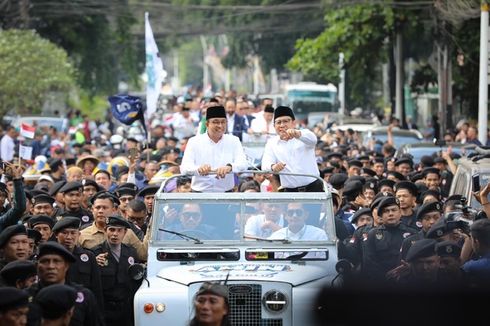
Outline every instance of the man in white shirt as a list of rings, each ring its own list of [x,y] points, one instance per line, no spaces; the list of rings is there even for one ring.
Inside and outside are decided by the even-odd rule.
[[[256,119],[252,120],[249,132],[250,133],[274,134],[276,133],[274,126],[273,119],[274,113],[274,109],[271,105],[267,105],[264,110]]]
[[[249,218],[246,223],[244,228],[244,232],[245,236],[257,237],[262,238],[266,238],[272,235],[276,231],[284,227],[285,223],[283,216],[284,210],[283,204],[264,203],[262,207],[263,211],[263,214],[254,215]]]
[[[17,132],[13,126],[9,126],[7,129],[5,134],[2,138],[0,142],[0,157],[3,161],[7,161],[10,162],[13,160],[15,152],[15,144],[14,140]]]
[[[183,174],[193,174],[191,187],[194,192],[232,192],[235,185],[234,175],[230,172],[236,173],[244,171],[248,168],[248,163],[239,139],[233,135],[225,134],[227,123],[225,110],[223,106],[215,106],[207,109],[206,116],[206,133],[197,135],[189,139],[183,157],[180,169]],[[215,174],[210,175],[211,172],[215,172]]]
[[[315,147],[317,142],[317,138],[314,133],[306,129],[295,129],[295,117],[291,108],[283,106],[278,106],[274,112],[274,125],[277,135],[269,139],[265,147],[262,162],[262,169],[266,171],[271,170],[274,172],[282,172],[319,176],[319,172],[315,155]],[[324,191],[322,181],[311,177],[301,176],[280,175],[280,182],[285,192],[320,192]]]
[[[174,136],[180,140],[192,136],[196,133],[196,128],[197,122],[191,114],[189,107],[184,107],[179,115],[175,116],[174,120],[172,124],[174,131]]]
[[[291,203],[287,205],[286,216],[286,221],[288,222],[288,226],[281,229],[273,233],[268,239],[286,239],[294,241],[327,241],[328,238],[324,230],[320,228],[305,224],[308,217],[308,211],[305,210],[302,203]]]

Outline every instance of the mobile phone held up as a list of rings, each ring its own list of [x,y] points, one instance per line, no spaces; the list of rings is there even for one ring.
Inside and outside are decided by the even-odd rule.
[[[478,174],[474,174],[472,177],[473,188],[473,192],[477,192],[480,191],[480,175]]]

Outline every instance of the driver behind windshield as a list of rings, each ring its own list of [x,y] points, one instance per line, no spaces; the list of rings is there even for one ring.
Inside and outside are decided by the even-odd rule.
[[[220,238],[215,227],[204,223],[202,223],[202,215],[200,206],[197,204],[188,203],[183,205],[178,217],[179,221],[172,230],[179,232],[189,235],[193,236],[200,237],[206,236],[206,238],[219,240]]]
[[[326,241],[328,238],[324,230],[320,228],[311,225],[307,225],[306,221],[308,217],[308,211],[304,208],[302,203],[288,203],[285,218],[288,223],[288,226],[280,229],[272,234],[268,239],[286,239],[296,241]]]

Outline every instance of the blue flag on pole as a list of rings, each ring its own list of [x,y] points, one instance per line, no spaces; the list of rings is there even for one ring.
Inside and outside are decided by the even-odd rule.
[[[111,106],[111,112],[115,119],[126,125],[130,125],[136,121],[140,119],[144,125],[143,110],[143,105],[141,99],[138,97],[127,95],[115,95],[107,98]]]

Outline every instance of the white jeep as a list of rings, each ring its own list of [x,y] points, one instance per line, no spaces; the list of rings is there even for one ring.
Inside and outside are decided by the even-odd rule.
[[[331,192],[307,193],[165,193],[160,190],[156,195],[152,221],[146,278],[134,297],[135,325],[187,325],[194,314],[193,305],[194,295],[204,281],[225,282],[229,289],[230,318],[232,325],[313,325],[316,295],[320,288],[331,283],[336,276],[337,250]],[[283,227],[273,232],[260,224],[271,217],[275,219],[275,228]]]

